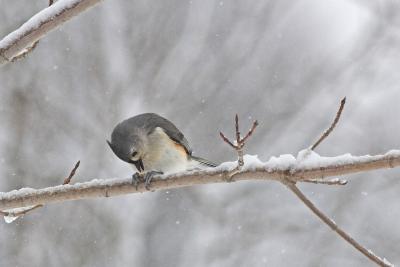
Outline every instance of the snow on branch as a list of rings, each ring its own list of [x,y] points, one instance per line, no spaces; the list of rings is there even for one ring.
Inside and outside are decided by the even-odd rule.
[[[42,10],[31,18],[20,27],[3,38],[0,42],[0,65],[3,65],[22,55],[23,55],[32,50],[39,40],[49,32],[55,29],[62,24],[91,7],[100,2],[102,0],[59,0],[53,4],[52,0],[49,3],[50,6]]]
[[[400,150],[393,150],[383,155],[369,156],[353,156],[349,154],[335,157],[323,157],[308,149],[299,152],[297,157],[290,155],[282,155],[278,157],[272,157],[268,162],[261,162],[256,156],[244,155],[244,166],[231,177],[231,172],[237,169],[237,162],[226,162],[215,168],[194,171],[175,174],[155,176],[151,184],[151,191],[214,183],[223,183],[228,181],[261,180],[269,180],[299,182],[315,179],[334,177],[373,170],[396,167],[400,166]],[[88,182],[55,186],[42,189],[24,188],[0,194],[0,210],[72,200],[102,197],[110,197],[132,193],[147,192],[143,184],[139,184],[137,191],[130,178],[120,179],[95,179]]]

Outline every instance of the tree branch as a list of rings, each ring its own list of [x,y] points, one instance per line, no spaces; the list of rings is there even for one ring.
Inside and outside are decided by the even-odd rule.
[[[359,243],[347,233],[343,230],[331,219],[315,206],[301,191],[296,185],[296,181],[291,180],[289,178],[280,181],[289,188],[310,210],[334,231],[347,242],[364,255],[372,261],[381,266],[386,267],[390,267],[394,265],[384,259],[380,258],[371,251],[366,248]],[[322,141],[328,137],[335,127],[339,120],[345,104],[346,98],[343,98],[334,120],[331,125],[321,136],[309,149],[301,151],[298,155],[298,162],[305,161],[311,157],[315,157],[315,153],[313,151]],[[302,181],[311,183],[333,185],[344,185],[348,184],[346,180],[341,180],[336,178],[331,180],[315,179],[306,179]],[[390,159],[388,163],[390,167],[394,167]]]
[[[334,231],[351,245],[371,260],[380,266],[389,267],[394,266],[386,260],[381,258],[376,255],[370,250],[369,250],[364,247],[343,230],[331,219],[327,216],[312,203],[300,190],[294,183],[290,182],[285,184],[306,206],[317,216]]]
[[[346,155],[335,157],[321,157],[318,163],[315,167],[315,154],[311,162],[299,160],[291,156],[286,155],[278,158],[273,157],[266,163],[252,161],[245,158],[245,163],[242,169],[233,176],[234,181],[253,180],[269,180],[299,182],[306,180],[345,175],[354,173],[387,168],[391,168],[400,166],[400,150],[392,150],[384,155],[370,156],[362,156],[358,157]],[[130,178],[125,179],[110,179],[100,180],[96,179],[89,182],[63,185],[41,189],[37,189],[25,188],[5,193],[0,193],[0,210],[41,204],[45,204],[64,201],[102,197],[109,197],[133,193],[145,192],[149,191],[140,183],[137,191]],[[196,185],[215,183],[225,183],[231,172],[238,166],[236,162],[222,164],[218,167],[209,169],[168,175],[155,176],[151,184],[151,190],[159,190],[184,187]]]
[[[256,120],[243,140],[239,131],[238,116],[235,117],[236,143],[231,142],[220,132],[222,139],[237,150],[239,157],[238,162],[224,163],[214,169],[200,170],[170,175],[156,176],[151,185],[153,190],[175,188],[201,184],[228,182],[242,180],[275,180],[284,184],[315,214],[334,231],[368,258],[379,265],[384,267],[393,266],[390,262],[375,255],[372,251],[365,248],[344,231],[332,220],[316,207],[296,186],[296,182],[307,182],[334,185],[345,185],[347,181],[336,179],[327,181],[323,178],[385,168],[392,168],[400,166],[400,150],[393,150],[383,155],[354,157],[349,154],[335,157],[321,157],[312,150],[332,132],[340,117],[345,102],[344,98],[334,121],[331,126],[311,148],[300,151],[296,159],[291,155],[284,155],[278,158],[272,157],[268,162],[262,163],[255,156],[250,156],[244,161],[242,150],[248,137],[252,134],[258,124]],[[98,197],[107,197],[138,192],[148,191],[147,184],[132,184],[131,178],[125,179],[94,180],[90,182],[69,185],[70,180],[79,166],[78,162],[62,186],[39,189],[24,188],[6,193],[0,193],[0,209],[33,206],[33,208],[27,208],[28,211],[47,203]],[[10,223],[17,217],[5,218]]]
[[[11,61],[16,57],[30,51],[35,43],[43,37],[49,32],[55,29],[62,24],[91,7],[100,2],[102,0],[60,0],[36,14],[19,28],[5,37],[0,42],[0,65],[3,65]]]

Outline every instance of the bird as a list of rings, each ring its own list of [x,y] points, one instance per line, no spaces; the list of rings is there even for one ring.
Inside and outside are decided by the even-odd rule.
[[[119,159],[132,165],[138,171],[132,175],[132,182],[137,187],[139,182],[144,178],[145,188],[149,190],[150,183],[154,175],[159,174],[166,174],[207,167],[215,167],[218,165],[203,158],[192,155],[192,150],[187,140],[182,132],[169,120],[155,113],[143,113],[125,120],[117,124],[113,130],[111,136],[111,141],[106,140],[110,148]]]

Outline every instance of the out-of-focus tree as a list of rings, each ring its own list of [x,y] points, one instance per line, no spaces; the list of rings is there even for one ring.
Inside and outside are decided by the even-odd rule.
[[[359,1],[244,1],[107,1],[48,35],[33,52],[23,60],[7,65],[0,70],[0,161],[0,191],[7,191],[24,186],[39,187],[60,184],[78,158],[83,161],[75,180],[90,177],[121,177],[130,175],[132,170],[115,158],[105,143],[114,125],[124,118],[147,111],[157,112],[172,120],[187,136],[197,154],[205,155],[217,162],[231,160],[232,156],[218,138],[218,130],[231,128],[231,116],[236,113],[249,120],[258,119],[261,125],[246,150],[264,160],[273,155],[296,152],[309,145],[329,121],[337,100],[346,95],[349,101],[341,125],[321,148],[321,154],[334,155],[349,152],[356,154],[376,154],[398,146],[400,123],[397,119],[400,80],[397,71],[399,64],[398,5],[393,1],[366,3]],[[210,185],[187,189],[102,200],[48,206],[10,225],[0,224],[0,265],[36,266],[73,265],[86,266],[133,265],[158,266],[271,266],[300,265],[346,266],[363,265],[368,262],[347,246],[314,218],[282,187],[269,183],[248,182],[231,185]],[[398,170],[383,173],[375,173],[355,179],[345,188],[302,187],[337,221],[364,243],[380,245],[376,254],[383,254],[396,263],[400,261],[397,249],[400,233],[393,222],[400,216],[397,204]],[[12,2],[0,0],[0,35],[5,36],[42,7],[40,2]]]

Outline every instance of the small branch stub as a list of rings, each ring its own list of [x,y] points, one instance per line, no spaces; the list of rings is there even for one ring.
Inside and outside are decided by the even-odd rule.
[[[69,184],[80,164],[80,160],[78,160],[78,161],[75,165],[73,169],[71,171],[68,177],[64,179],[63,185],[68,184]]]

